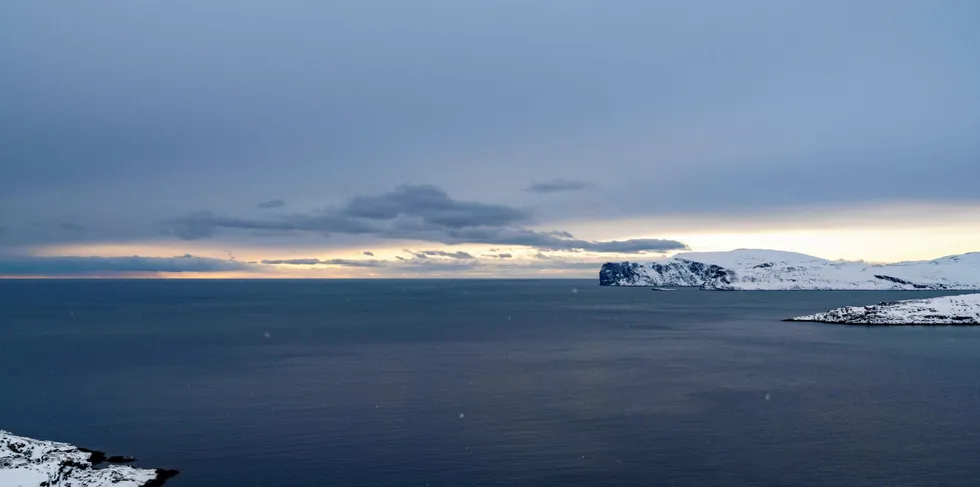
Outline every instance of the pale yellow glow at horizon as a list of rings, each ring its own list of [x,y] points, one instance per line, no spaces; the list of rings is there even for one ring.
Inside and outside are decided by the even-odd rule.
[[[727,233],[681,234],[669,236],[686,243],[695,251],[722,251],[743,248],[756,248],[793,251],[833,260],[861,260],[884,263],[914,260],[930,260],[948,255],[961,254],[980,250],[980,231],[971,231],[960,229],[930,229],[926,231],[868,230],[845,230]]]
[[[718,217],[639,219],[566,222],[555,226],[586,240],[623,240],[641,238],[672,239],[687,243],[691,251],[724,251],[742,248],[759,248],[792,251],[829,259],[861,260],[884,263],[911,260],[925,260],[980,250],[980,207],[925,205],[908,205],[831,210],[818,213],[807,212],[770,214],[748,220]],[[199,257],[226,259],[233,255],[239,261],[306,259],[380,260],[399,265],[397,257],[412,258],[405,249],[463,251],[479,258],[499,253],[511,253],[515,259],[484,259],[479,268],[438,273],[413,271],[410,266],[389,265],[384,268],[352,267],[329,265],[268,265],[257,271],[201,273],[149,273],[127,277],[225,278],[248,277],[331,278],[440,276],[483,277],[520,274],[520,266],[530,263],[539,250],[526,247],[503,245],[440,245],[431,243],[382,240],[347,248],[306,246],[257,245],[253,242],[211,240],[190,242],[171,240],[153,242],[61,244],[22,249],[23,253],[36,256],[171,257],[189,254]],[[656,254],[608,254],[559,252],[550,254],[565,261],[592,262],[632,260],[650,261],[661,257]],[[538,268],[525,274],[546,276],[587,275],[594,271],[575,269]],[[371,250],[375,256],[362,255],[364,250]]]

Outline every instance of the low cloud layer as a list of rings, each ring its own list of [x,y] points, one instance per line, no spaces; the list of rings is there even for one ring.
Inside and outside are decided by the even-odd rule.
[[[322,265],[346,267],[371,268],[380,267],[384,265],[384,261],[372,260],[331,259],[323,260],[316,258],[302,258],[298,259],[266,260],[261,261],[262,264],[271,265],[277,265],[281,264],[292,265]]]
[[[72,232],[80,232],[84,231],[84,227],[77,223],[69,221],[64,221],[59,224],[59,227],[64,230]]]
[[[186,256],[165,258],[159,257],[44,257],[22,256],[0,256],[0,275],[7,276],[66,276],[129,273],[168,273],[197,272],[201,273],[235,271],[253,269],[252,265],[239,261]]]
[[[376,196],[357,196],[338,210],[341,215],[353,218],[363,218],[373,220],[392,220],[402,217],[414,217],[427,224],[455,228],[464,228],[486,226],[503,226],[530,219],[530,213],[503,205],[489,204],[477,202],[455,200],[442,190],[430,185],[402,185],[391,192]]]
[[[189,255],[168,258],[135,256],[129,257],[76,256],[40,257],[17,255],[0,255],[0,277],[46,276],[51,277],[92,277],[161,276],[177,273],[215,273],[238,272],[251,277],[330,277],[338,274],[340,268],[369,270],[372,276],[404,277],[434,275],[451,276],[477,276],[500,275],[529,277],[556,274],[586,277],[601,267],[602,259],[594,256],[586,259],[553,257],[543,258],[520,258],[508,253],[490,254],[476,258],[467,253],[435,250],[411,251],[412,257],[395,256],[392,260],[322,259],[317,258],[269,259],[248,262],[231,259],[206,258]]]
[[[545,194],[561,192],[578,191],[593,188],[594,184],[588,182],[568,180],[558,178],[550,181],[540,182],[533,182],[523,190],[527,192]]]
[[[493,259],[508,259],[513,258],[513,255],[509,253],[497,253],[499,254],[495,254],[483,255],[484,258]]]
[[[272,200],[266,201],[258,204],[257,207],[261,209],[271,209],[285,206],[286,202],[281,199],[274,199]]]
[[[297,231],[314,232],[326,236],[333,234],[361,235],[389,239],[413,240],[446,244],[492,244],[525,246],[548,250],[580,250],[604,253],[662,252],[686,249],[686,245],[678,241],[659,239],[638,239],[622,241],[588,241],[574,238],[570,233],[558,230],[543,232],[530,229],[525,226],[533,217],[528,211],[504,205],[455,200],[442,190],[433,186],[400,186],[391,192],[374,196],[357,196],[344,205],[324,209],[316,213],[287,215],[266,219],[258,219],[218,216],[209,211],[201,211],[174,220],[171,233],[182,239],[191,240],[213,237],[219,229],[262,231]]]
[[[422,251],[408,251],[417,257],[423,259],[430,256],[443,257],[454,259],[473,259],[474,256],[466,252],[462,251],[450,252],[438,250],[426,250]]]

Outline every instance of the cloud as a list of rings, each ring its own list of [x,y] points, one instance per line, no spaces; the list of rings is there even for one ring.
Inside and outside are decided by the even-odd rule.
[[[453,272],[465,270],[469,270],[480,267],[479,262],[474,260],[453,260],[431,259],[413,258],[415,259],[403,259],[395,266],[389,268],[390,272],[406,274],[419,273]]]
[[[649,251],[654,252],[664,252],[674,250],[687,250],[687,246],[674,240],[654,239],[632,239],[630,240],[618,241],[588,242],[584,245],[573,247],[574,249],[602,253],[628,253],[645,252]]]
[[[261,261],[262,264],[273,265],[285,264],[292,265],[312,265],[319,264],[320,260],[316,258],[303,258],[299,259],[286,259],[264,260]]]
[[[230,260],[206,258],[185,255],[180,257],[142,257],[138,256],[126,257],[73,256],[53,257],[13,256],[0,256],[0,275],[15,276],[27,275],[64,276],[95,274],[161,272],[166,273],[199,272],[205,273],[254,269],[254,267],[246,263]]]
[[[374,256],[375,254],[373,252],[369,251],[365,251],[361,254],[368,256]]]
[[[542,182],[533,182],[523,190],[529,192],[543,194],[572,191],[578,191],[593,188],[595,184],[587,182],[568,180],[558,178],[550,181]]]
[[[426,250],[422,251],[408,251],[417,257],[423,259],[427,258],[429,256],[433,256],[446,257],[454,259],[473,259],[474,256],[466,252],[460,251],[454,252],[450,252],[435,250]]]
[[[497,257],[501,259],[506,259],[514,257],[509,253],[499,253],[501,254],[497,254]]]
[[[271,209],[285,206],[286,202],[281,199],[274,199],[268,201],[262,202],[257,205],[258,208],[263,209]]]
[[[331,259],[319,262],[322,265],[330,265],[348,267],[359,267],[366,268],[381,267],[385,265],[385,261],[375,260],[359,260],[337,259]]]
[[[522,228],[483,228],[479,229],[467,229],[456,231],[447,231],[438,241],[448,244],[475,243],[520,245],[547,250],[585,251],[605,253],[665,252],[673,250],[683,250],[689,248],[683,243],[675,240],[657,239],[639,239],[620,241],[589,241],[578,239],[559,238],[549,233],[544,233]]]
[[[81,232],[85,230],[83,226],[77,223],[69,221],[65,221],[58,224],[61,229],[73,232]]]
[[[454,200],[441,190],[429,185],[416,186],[400,186],[391,192],[376,196],[357,196],[342,206],[329,208],[310,214],[284,215],[269,219],[252,219],[216,216],[211,211],[202,211],[174,220],[171,233],[182,239],[191,240],[212,237],[218,228],[270,231],[306,231],[328,236],[333,233],[373,236],[379,238],[436,242],[448,245],[464,244],[518,245],[550,250],[633,253],[638,252],[661,252],[686,249],[686,245],[675,240],[645,239],[606,242],[575,239],[570,233],[558,230],[543,232],[528,229],[520,224],[530,219],[530,214],[523,210],[502,205]]]
[[[217,226],[214,214],[208,210],[202,210],[190,214],[175,221],[172,230],[173,234],[179,238],[186,240],[194,240],[213,237]]]
[[[272,265],[284,264],[289,265],[321,265],[364,268],[372,268],[384,266],[385,262],[377,260],[363,260],[333,259],[323,260],[316,258],[302,258],[298,259],[263,260],[261,264]]]
[[[501,205],[452,200],[443,190],[430,185],[403,185],[388,193],[377,196],[359,196],[354,198],[346,205],[340,209],[340,213],[349,217],[377,220],[392,220],[402,216],[417,217],[426,223],[454,228],[509,225],[531,217],[525,211]]]

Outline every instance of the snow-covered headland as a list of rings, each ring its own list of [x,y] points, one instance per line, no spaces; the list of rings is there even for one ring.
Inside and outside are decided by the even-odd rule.
[[[851,306],[789,319],[786,321],[803,321],[842,324],[875,325],[980,325],[980,294],[966,294],[968,295],[944,296],[935,298],[885,302],[868,306]]]
[[[128,457],[107,457],[104,453],[76,447],[70,444],[20,437],[0,429],[0,487],[161,487],[167,479],[177,474],[176,470],[156,469],[143,469],[119,464],[135,461]],[[100,463],[110,464],[99,468]]]
[[[726,252],[690,252],[647,263],[625,262],[604,264],[600,271],[600,286],[696,286],[707,290],[980,290],[980,252],[945,257],[934,260],[875,265],[860,262],[832,261],[799,253],[771,250],[742,249]]]

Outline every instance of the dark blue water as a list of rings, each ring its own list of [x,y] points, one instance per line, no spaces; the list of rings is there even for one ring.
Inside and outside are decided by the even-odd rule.
[[[940,293],[824,292],[737,293],[600,288],[592,281],[0,281],[0,429],[140,457],[141,465],[181,469],[172,487],[505,485],[852,486],[977,485],[980,468],[980,328],[874,328],[779,322],[782,318],[844,305]]]

